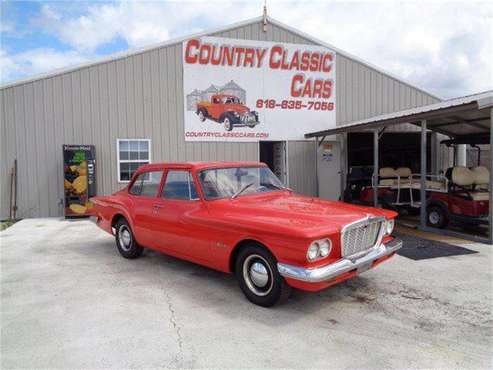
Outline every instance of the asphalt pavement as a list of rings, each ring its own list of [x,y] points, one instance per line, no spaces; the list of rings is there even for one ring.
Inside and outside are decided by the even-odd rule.
[[[492,296],[492,246],[467,242],[460,245],[480,253],[415,261],[400,255],[356,278],[318,293],[295,292],[285,304],[268,309],[256,306],[245,299],[232,276],[147,250],[138,260],[126,260],[118,255],[113,238],[88,221],[73,221],[51,218],[23,220],[0,233],[1,273],[1,368],[239,368],[491,368],[493,343]]]

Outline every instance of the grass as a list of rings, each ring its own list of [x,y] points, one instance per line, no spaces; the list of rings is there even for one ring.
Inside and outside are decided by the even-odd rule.
[[[13,225],[16,221],[17,220],[6,220],[4,221],[0,221],[0,231],[2,231]]]

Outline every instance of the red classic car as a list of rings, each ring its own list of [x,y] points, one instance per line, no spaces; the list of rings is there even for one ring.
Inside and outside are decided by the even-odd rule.
[[[252,111],[239,100],[239,98],[233,95],[223,94],[216,94],[211,97],[211,101],[203,101],[198,103],[196,112],[200,121],[204,122],[207,118],[223,124],[225,130],[229,131],[233,130],[233,126],[247,126],[251,128],[255,127],[259,123],[258,118],[258,112]]]
[[[99,227],[115,236],[117,248],[122,256],[130,259],[139,257],[146,247],[228,273],[234,273],[245,296],[254,303],[263,306],[271,306],[289,295],[291,287],[314,292],[343,281],[371,268],[391,257],[403,243],[391,236],[396,213],[388,210],[358,206],[299,195],[284,186],[265,164],[254,162],[225,162],[203,163],[154,163],[140,167],[126,188],[112,195],[92,198],[97,216],[96,222]]]

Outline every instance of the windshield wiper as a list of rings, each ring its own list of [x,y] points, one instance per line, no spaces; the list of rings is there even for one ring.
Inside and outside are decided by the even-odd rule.
[[[231,199],[234,199],[242,193],[247,189],[253,185],[254,185],[254,182],[252,182],[245,185],[236,192],[231,196]]]

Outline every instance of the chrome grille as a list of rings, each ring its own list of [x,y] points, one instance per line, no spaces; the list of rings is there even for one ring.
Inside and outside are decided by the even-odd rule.
[[[341,246],[341,252],[343,257],[350,256],[369,249],[377,244],[380,234],[380,232],[384,219],[380,217],[375,217],[373,218],[366,218],[349,225],[345,227],[342,233]]]

